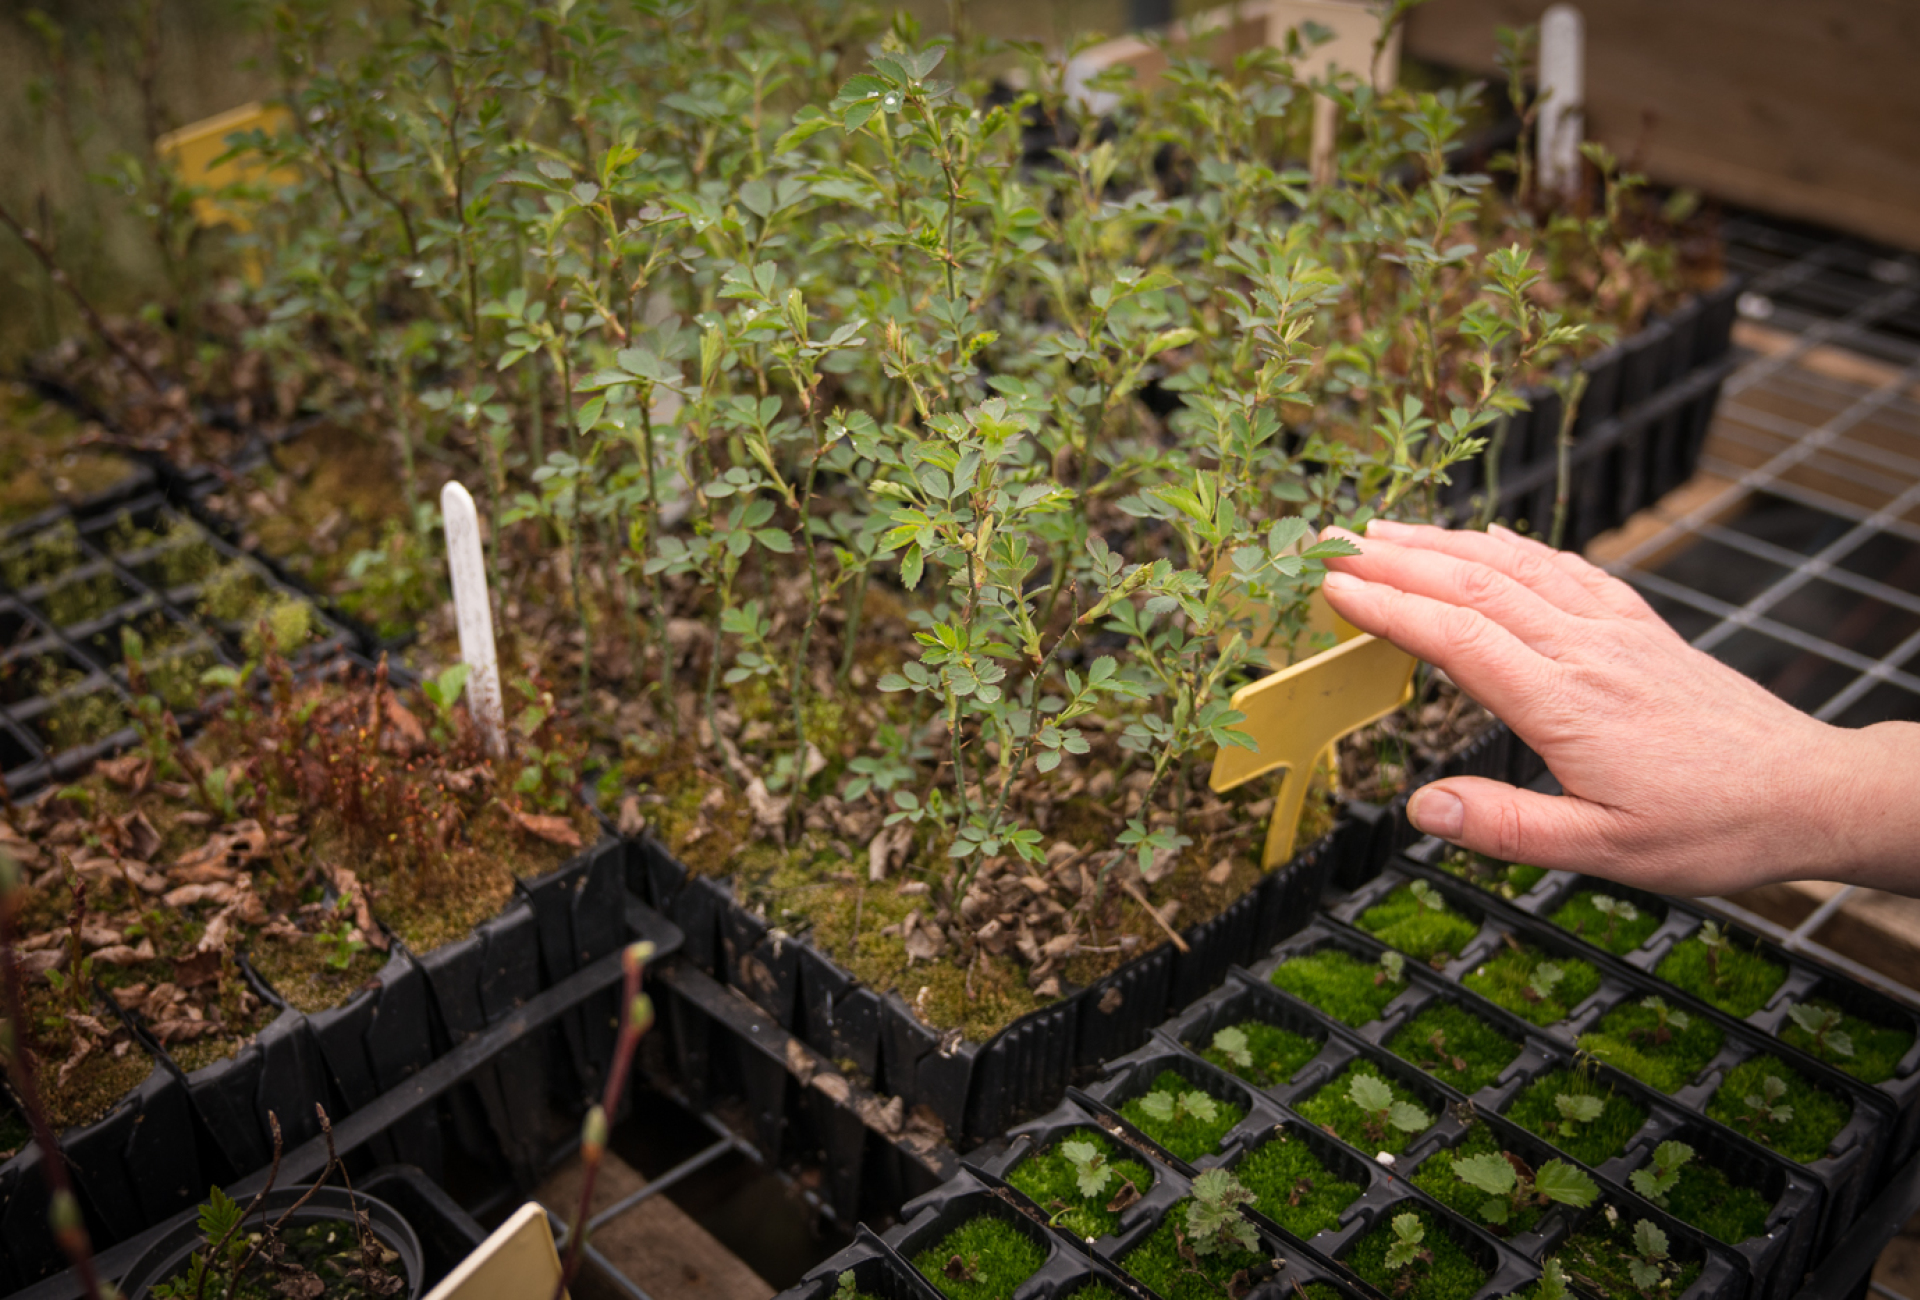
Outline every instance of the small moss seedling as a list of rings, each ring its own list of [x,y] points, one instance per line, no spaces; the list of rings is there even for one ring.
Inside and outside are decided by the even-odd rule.
[[[1234,1066],[1240,1069],[1252,1069],[1253,1058],[1245,1031],[1237,1027],[1226,1027],[1216,1032],[1211,1043],[1213,1050],[1219,1053]]]
[[[1672,1041],[1674,1032],[1687,1030],[1691,1024],[1691,1018],[1685,1011],[1670,1007],[1658,995],[1650,995],[1641,1001],[1640,1006],[1654,1014],[1655,1022],[1654,1026],[1629,1031],[1629,1037],[1642,1037],[1653,1045],[1664,1046]]]
[[[1148,1115],[1164,1124],[1172,1125],[1188,1117],[1204,1124],[1213,1122],[1218,1117],[1218,1106],[1214,1099],[1203,1091],[1191,1090],[1182,1092],[1154,1091],[1141,1098],[1141,1109]]]
[[[1634,1284],[1645,1294],[1652,1293],[1662,1286],[1672,1266],[1668,1240],[1663,1230],[1648,1220],[1639,1220],[1635,1225],[1632,1237],[1632,1250],[1628,1260],[1629,1273]]]
[[[1682,1142],[1670,1140],[1661,1143],[1655,1152],[1652,1161],[1645,1167],[1634,1171],[1629,1178],[1633,1189],[1648,1200],[1664,1209],[1669,1207],[1668,1197],[1680,1180],[1683,1169],[1694,1158],[1695,1152],[1691,1146]]]
[[[1568,1093],[1559,1093],[1554,1096],[1554,1104],[1560,1118],[1555,1130],[1562,1136],[1572,1138],[1580,1135],[1584,1126],[1598,1120],[1604,1112],[1605,1104],[1604,1099],[1590,1094]]]
[[[1319,1053],[1324,1040],[1297,1033],[1259,1020],[1250,1020],[1217,1029],[1202,1055],[1205,1059],[1260,1087],[1270,1087],[1287,1082],[1296,1071]]]
[[[1630,924],[1639,919],[1640,913],[1632,903],[1601,894],[1595,894],[1592,900],[1593,907],[1606,918],[1605,945],[1611,947],[1615,941],[1616,926],[1623,923]]]
[[[1404,955],[1396,951],[1388,951],[1381,954],[1379,965],[1380,969],[1374,974],[1374,983],[1378,986],[1395,986],[1404,983],[1405,977],[1404,969],[1405,963]]]
[[[1230,1170],[1214,1168],[1203,1172],[1194,1180],[1186,1221],[1186,1243],[1197,1255],[1206,1256],[1237,1250],[1253,1252],[1259,1249],[1259,1239],[1252,1223],[1239,1213],[1239,1207],[1256,1200],[1254,1193],[1243,1185]]]
[[[1792,1007],[1789,1013],[1793,1023],[1812,1038],[1814,1044],[1822,1053],[1850,1059],[1855,1053],[1851,1036],[1841,1028],[1845,1017],[1838,1007],[1801,1003]]]
[[[1219,1100],[1170,1071],[1163,1071],[1146,1094],[1133,1098],[1119,1108],[1127,1120],[1182,1161],[1191,1161],[1213,1150],[1222,1137],[1245,1117],[1243,1106]]]
[[[1103,1153],[1087,1141],[1068,1141],[1061,1145],[1061,1154],[1073,1169],[1078,1189],[1083,1197],[1095,1197],[1102,1193],[1114,1177],[1114,1171]]]
[[[1386,1140],[1390,1128],[1409,1135],[1421,1132],[1431,1125],[1432,1119],[1423,1109],[1412,1103],[1395,1099],[1388,1084],[1376,1076],[1369,1074],[1356,1074],[1350,1082],[1347,1097],[1365,1114],[1364,1127],[1368,1138],[1377,1143]]]
[[[1548,1160],[1536,1172],[1510,1151],[1457,1158],[1451,1163],[1456,1177],[1487,1196],[1477,1209],[1481,1219],[1491,1226],[1504,1227],[1525,1211],[1556,1203],[1584,1209],[1598,1196],[1598,1187],[1585,1172],[1563,1160]]]
[[[1788,1090],[1786,1083],[1777,1076],[1769,1075],[1763,1081],[1759,1092],[1745,1095],[1742,1100],[1745,1110],[1740,1121],[1751,1136],[1765,1144],[1771,1145],[1771,1134],[1775,1131],[1770,1126],[1784,1125],[1793,1121],[1794,1107],[1784,1103]]]
[[[1845,1097],[1812,1083],[1789,1065],[1773,1056],[1752,1057],[1731,1069],[1707,1106],[1708,1117],[1743,1131],[1802,1164],[1821,1158],[1852,1117],[1852,1107]]]

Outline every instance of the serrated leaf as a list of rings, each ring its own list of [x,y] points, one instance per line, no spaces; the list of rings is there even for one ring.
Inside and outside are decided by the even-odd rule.
[[[1516,1171],[1509,1161],[1497,1153],[1486,1153],[1467,1157],[1455,1158],[1452,1163],[1454,1174],[1473,1188],[1495,1196],[1503,1196],[1512,1193],[1517,1181]]]
[[[1587,1123],[1597,1120],[1604,1113],[1605,1100],[1597,1096],[1562,1093],[1555,1096],[1555,1106],[1564,1120],[1576,1123]]]
[[[1350,1099],[1362,1110],[1373,1115],[1386,1111],[1392,1106],[1394,1099],[1389,1085],[1375,1075],[1357,1074],[1350,1082],[1348,1093]]]
[[[1598,1194],[1598,1187],[1590,1176],[1577,1167],[1565,1161],[1556,1159],[1546,1162],[1535,1173],[1534,1187],[1538,1194],[1558,1203],[1580,1208],[1590,1205]]]
[[[1642,1257],[1649,1260],[1659,1260],[1667,1257],[1669,1246],[1668,1238],[1662,1229],[1649,1220],[1642,1219],[1636,1222],[1633,1237],[1635,1251]]]
[[[1154,1091],[1141,1098],[1140,1109],[1147,1116],[1161,1123],[1172,1122],[1175,1110],[1175,1097],[1170,1093]]]
[[[1181,1106],[1190,1115],[1206,1123],[1213,1123],[1218,1118],[1218,1105],[1212,1097],[1204,1092],[1196,1090],[1185,1093],[1181,1098]]]
[[[1482,1221],[1488,1224],[1497,1226],[1506,1224],[1509,1220],[1511,1207],[1509,1201],[1497,1198],[1490,1198],[1481,1204],[1479,1211]]]
[[[1403,1101],[1394,1101],[1388,1110],[1388,1122],[1395,1128],[1408,1133],[1421,1132],[1432,1124],[1431,1117],[1421,1108],[1411,1103]]]

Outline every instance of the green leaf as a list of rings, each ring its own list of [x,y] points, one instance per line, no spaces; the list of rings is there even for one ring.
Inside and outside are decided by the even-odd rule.
[[[1481,1204],[1479,1211],[1480,1217],[1485,1223],[1496,1226],[1504,1225],[1508,1222],[1511,1211],[1510,1201],[1498,1198],[1489,1198]]]
[[[1212,1047],[1241,1069],[1252,1068],[1253,1060],[1246,1033],[1238,1027],[1228,1027],[1217,1031],[1212,1040]]]
[[[1605,1100],[1598,1096],[1562,1093],[1555,1096],[1555,1106],[1564,1120],[1573,1123],[1589,1123],[1599,1119],[1604,1112]]]
[[[1389,1110],[1394,1102],[1393,1094],[1388,1084],[1376,1076],[1364,1073],[1355,1075],[1349,1085],[1349,1097],[1357,1107],[1366,1112],[1376,1115]]]
[[[1394,1101],[1388,1109],[1388,1122],[1395,1128],[1408,1133],[1415,1133],[1423,1131],[1432,1124],[1432,1119],[1423,1109],[1411,1103],[1403,1101]]]
[[[1644,1259],[1651,1261],[1665,1260],[1668,1256],[1669,1242],[1663,1230],[1650,1221],[1642,1219],[1636,1222],[1633,1237],[1635,1251]]]
[[[1172,1122],[1177,1104],[1173,1094],[1160,1091],[1154,1091],[1141,1098],[1140,1106],[1143,1113],[1162,1124]]]
[[[1498,1153],[1485,1153],[1469,1157],[1455,1158],[1452,1163],[1454,1174],[1470,1186],[1494,1196],[1510,1195],[1517,1183],[1517,1174],[1511,1162]]]
[[[1214,1099],[1203,1091],[1194,1090],[1183,1094],[1180,1100],[1181,1106],[1188,1114],[1206,1123],[1213,1123],[1218,1118],[1218,1106]]]
[[[1554,1202],[1580,1208],[1590,1205],[1598,1195],[1598,1187],[1591,1177],[1582,1170],[1566,1161],[1555,1159],[1545,1163],[1536,1171],[1534,1183],[1536,1192]]]
[[[919,543],[915,543],[908,546],[902,555],[900,568],[902,584],[909,590],[917,588],[923,573],[924,559]]]

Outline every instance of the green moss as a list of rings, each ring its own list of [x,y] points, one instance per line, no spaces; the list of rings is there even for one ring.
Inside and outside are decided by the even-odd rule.
[[[1359,1240],[1344,1261],[1363,1279],[1383,1292],[1408,1300],[1469,1300],[1490,1277],[1452,1238],[1430,1212],[1415,1208],[1399,1212],[1413,1214],[1421,1220],[1425,1234],[1422,1245],[1432,1256],[1431,1262],[1417,1261],[1409,1267],[1415,1281],[1403,1291],[1399,1284],[1400,1275],[1385,1268],[1385,1257],[1394,1237],[1390,1217]]]
[[[1139,1194],[1148,1192],[1154,1177],[1146,1165],[1132,1159],[1115,1159],[1120,1152],[1116,1144],[1093,1128],[1080,1128],[1063,1137],[1048,1148],[1024,1158],[1008,1176],[1007,1182],[1030,1197],[1036,1204],[1057,1217],[1055,1221],[1081,1238],[1105,1236],[1114,1230],[1120,1219],[1119,1211],[1106,1208],[1130,1180]],[[1109,1161],[1115,1175],[1101,1192],[1089,1198],[1080,1194],[1073,1166],[1059,1149],[1067,1141],[1087,1142]]]
[[[1656,966],[1656,976],[1741,1019],[1762,1009],[1786,977],[1787,968],[1731,940],[1720,947],[1716,960],[1712,949],[1696,935],[1681,942]]]
[[[1329,947],[1310,955],[1287,960],[1273,972],[1270,982],[1354,1028],[1379,1018],[1385,1007],[1406,987],[1404,981],[1391,981],[1377,963],[1363,962],[1342,949]]]
[[[1609,917],[1593,906],[1593,900],[1600,891],[1584,890],[1576,894],[1550,916],[1552,923],[1618,956],[1639,947],[1662,923],[1664,915],[1636,907],[1638,914],[1634,920],[1624,921]]]
[[[1616,1223],[1610,1223],[1603,1207],[1596,1207],[1579,1230],[1556,1255],[1581,1291],[1606,1300],[1626,1300],[1630,1297],[1680,1296],[1700,1274],[1702,1264],[1696,1260],[1669,1266],[1662,1284],[1652,1292],[1643,1291],[1633,1283],[1628,1264],[1633,1247],[1633,1216],[1619,1213]]]
[[[1708,1163],[1697,1153],[1695,1158],[1681,1169],[1677,1183],[1668,1195],[1666,1207],[1670,1213],[1728,1245],[1735,1245],[1765,1232],[1772,1203],[1755,1189],[1734,1183],[1720,1168]]]
[[[1370,1075],[1387,1083],[1395,1100],[1409,1103],[1428,1113],[1430,1120],[1437,1118],[1425,1103],[1369,1062],[1356,1061],[1343,1073],[1317,1091],[1312,1097],[1295,1107],[1299,1114],[1368,1154],[1383,1150],[1397,1155],[1420,1135],[1379,1123],[1356,1105],[1348,1094],[1353,1078],[1361,1074]]]
[[[1338,1226],[1342,1211],[1361,1195],[1364,1188],[1333,1176],[1305,1142],[1282,1131],[1250,1153],[1236,1166],[1234,1172],[1256,1196],[1255,1208],[1303,1240]]]
[[[1303,1293],[1305,1300],[1347,1300],[1346,1295],[1333,1287],[1324,1283],[1312,1283],[1305,1287]]]
[[[1525,864],[1504,864],[1480,854],[1458,851],[1439,862],[1441,869],[1486,891],[1511,900],[1529,891],[1548,874],[1545,869]]]
[[[57,626],[65,628],[97,618],[120,605],[129,595],[110,571],[102,569],[64,583],[48,591],[38,602],[42,609]]]
[[[1628,1097],[1615,1093],[1574,1070],[1557,1070],[1538,1079],[1528,1086],[1507,1110],[1506,1116],[1586,1165],[1596,1166],[1622,1151],[1647,1118],[1647,1111]],[[1565,1119],[1555,1099],[1561,1093],[1577,1096],[1599,1096],[1605,1104],[1599,1117],[1589,1122],[1575,1122]]]
[[[1424,961],[1437,965],[1458,954],[1478,932],[1478,925],[1442,903],[1438,909],[1428,906],[1408,883],[1400,886],[1358,918],[1357,925],[1393,947]],[[1427,893],[1427,898],[1437,898],[1437,894]]]
[[[1771,1055],[1751,1059],[1733,1068],[1708,1104],[1707,1115],[1804,1164],[1824,1156],[1831,1141],[1852,1118],[1852,1104],[1808,1082],[1803,1076]],[[1763,1083],[1767,1077],[1778,1077],[1787,1087],[1781,1104],[1793,1107],[1791,1119],[1777,1122],[1755,1118],[1755,1109],[1746,1104],[1747,1097],[1764,1097]]]
[[[1265,1262],[1263,1254],[1232,1248],[1189,1260],[1183,1257],[1179,1233],[1184,1233],[1190,1199],[1177,1202],[1145,1242],[1119,1260],[1121,1267],[1167,1300],[1220,1300],[1228,1294],[1235,1273],[1257,1267]]]
[[[1096,1279],[1086,1282],[1069,1294],[1069,1300],[1122,1300],[1121,1296],[1104,1282]]]
[[[1673,1093],[1690,1083],[1721,1049],[1723,1031],[1703,1016],[1690,1016],[1685,1028],[1667,1027],[1667,1039],[1660,1040],[1659,1014],[1637,1003],[1625,1003],[1608,1012],[1592,1031],[1579,1037],[1578,1046],[1598,1059],[1666,1093]]]
[[[1389,1050],[1415,1064],[1435,1078],[1469,1095],[1494,1082],[1502,1071],[1521,1053],[1521,1047],[1480,1017],[1451,1003],[1441,1001],[1421,1012],[1398,1031],[1387,1043]]]
[[[1215,1117],[1208,1121],[1177,1107],[1173,1120],[1165,1121],[1148,1114],[1142,1096],[1131,1099],[1120,1108],[1121,1114],[1138,1129],[1181,1160],[1190,1161],[1215,1150],[1220,1139],[1245,1117],[1245,1108],[1214,1096]],[[1179,1098],[1199,1088],[1169,1069],[1156,1078],[1149,1093],[1170,1093]]]
[[[1262,1021],[1247,1020],[1230,1027],[1244,1034],[1246,1041],[1245,1057],[1250,1059],[1250,1064],[1243,1065],[1226,1051],[1210,1044],[1196,1044],[1205,1060],[1259,1087],[1273,1087],[1288,1082],[1295,1072],[1319,1054],[1323,1039],[1308,1037]]]
[[[997,1216],[983,1215],[964,1224],[933,1247],[921,1252],[912,1263],[942,1293],[956,1300],[1005,1300],[1046,1261],[1047,1251],[1028,1234]]]
[[[1838,1028],[1851,1039],[1852,1055],[1843,1055],[1790,1020],[1778,1035],[1783,1041],[1828,1063],[1869,1084],[1878,1084],[1893,1077],[1899,1063],[1913,1046],[1914,1034],[1910,1027],[1886,1027],[1843,1012]],[[1825,999],[1811,999],[1808,1004],[1819,1010],[1841,1010]]]
[[[1589,963],[1576,958],[1555,958],[1530,945],[1504,951],[1463,979],[1462,983],[1503,1007],[1539,1026],[1548,1026],[1563,1020],[1585,999],[1600,987],[1600,973]],[[1561,971],[1561,979],[1550,984],[1551,991],[1542,997],[1533,986],[1537,969],[1545,963]]]
[[[1414,1185],[1471,1222],[1482,1223],[1480,1208],[1489,1198],[1487,1193],[1473,1187],[1458,1177],[1453,1168],[1454,1160],[1485,1154],[1500,1155],[1505,1150],[1484,1124],[1475,1123],[1463,1141],[1451,1149],[1434,1152],[1417,1166],[1410,1179]],[[1543,1208],[1530,1207],[1511,1217],[1504,1227],[1488,1229],[1502,1235],[1523,1233],[1531,1230],[1545,1213]]]
[[[0,554],[0,582],[17,591],[47,580],[81,564],[84,559],[78,532],[70,519],[62,519],[56,526],[33,535],[27,542]]]

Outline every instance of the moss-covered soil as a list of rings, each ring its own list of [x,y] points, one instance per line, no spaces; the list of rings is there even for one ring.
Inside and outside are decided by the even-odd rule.
[[[1480,1017],[1451,1003],[1439,1001],[1414,1017],[1387,1042],[1388,1048],[1440,1081],[1469,1095],[1494,1082],[1523,1048]]]
[[[1425,898],[1439,903],[1438,907],[1431,906],[1410,881],[1393,890],[1379,903],[1365,911],[1357,920],[1358,926],[1392,947],[1438,967],[1457,955],[1478,932],[1478,925],[1455,911],[1434,893],[1426,893]]]
[[[1431,1107],[1366,1061],[1357,1061],[1295,1108],[1300,1115],[1371,1156],[1380,1151],[1397,1154],[1403,1151],[1425,1131],[1407,1132],[1361,1110],[1348,1094],[1353,1080],[1357,1075],[1369,1075],[1387,1084],[1395,1100],[1416,1106],[1426,1113],[1430,1123],[1438,1118]]]
[[[1505,1115],[1587,1166],[1597,1166],[1621,1151],[1647,1120],[1647,1111],[1630,1097],[1615,1093],[1575,1070],[1559,1070],[1540,1077],[1519,1094]],[[1588,1122],[1568,1118],[1555,1099],[1562,1094],[1572,1097],[1600,1097],[1604,1103],[1600,1116]]]
[[[1181,1160],[1190,1161],[1215,1150],[1220,1140],[1245,1117],[1245,1107],[1214,1096],[1214,1117],[1208,1120],[1178,1104],[1178,1100],[1200,1089],[1169,1069],[1158,1076],[1147,1094],[1129,1100],[1120,1107],[1121,1114],[1138,1129]],[[1170,1095],[1177,1100],[1171,1120],[1157,1118],[1148,1111],[1146,1098],[1156,1094]]]
[[[1156,1229],[1137,1247],[1119,1260],[1121,1267],[1166,1300],[1222,1300],[1232,1294],[1237,1275],[1247,1274],[1246,1282],[1269,1263],[1266,1255],[1233,1247],[1202,1256],[1184,1243],[1189,1200],[1182,1200],[1173,1206]]]
[[[1736,1017],[1744,1018],[1762,1009],[1788,974],[1785,966],[1731,940],[1714,950],[1697,935],[1682,941],[1656,966],[1656,976]]]
[[[1401,1209],[1399,1213],[1411,1213],[1421,1220],[1424,1231],[1423,1247],[1432,1259],[1415,1261],[1403,1272],[1389,1271],[1385,1264],[1386,1254],[1395,1237],[1390,1221],[1385,1221],[1358,1240],[1344,1260],[1363,1279],[1385,1293],[1407,1300],[1468,1300],[1484,1285],[1490,1275],[1441,1227],[1435,1216],[1424,1209]],[[1402,1287],[1403,1279],[1410,1276],[1412,1284]]]
[[[937,1289],[953,1300],[1008,1300],[1017,1287],[1041,1267],[1048,1252],[1027,1233],[1000,1218],[984,1214],[961,1225],[940,1242],[915,1256],[912,1263]]]
[[[1847,1036],[1850,1053],[1838,1052],[1827,1034],[1817,1037],[1789,1019],[1778,1034],[1783,1041],[1830,1064],[1868,1084],[1878,1084],[1893,1077],[1900,1062],[1913,1045],[1914,1031],[1906,1025],[1888,1027],[1842,1011],[1838,1030]],[[1841,1011],[1834,1003],[1815,998],[1808,1005],[1823,1011]]]
[[[1804,1164],[1824,1157],[1830,1142],[1852,1118],[1852,1103],[1813,1084],[1777,1058],[1765,1056],[1750,1059],[1733,1068],[1707,1105],[1707,1115]],[[1765,1101],[1765,1080],[1772,1076],[1785,1084],[1784,1097],[1773,1105],[1792,1108],[1791,1117],[1777,1120],[1760,1116],[1760,1107],[1747,1104],[1750,1097]]]
[[[1724,1036],[1721,1030],[1703,1016],[1689,1016],[1686,1027],[1675,1027],[1670,1017],[1663,1029],[1659,1013],[1634,1001],[1614,1007],[1588,1032],[1578,1039],[1581,1050],[1670,1095],[1689,1084],[1720,1050]]]
[[[1387,1005],[1407,987],[1404,978],[1394,981],[1378,963],[1365,962],[1339,948],[1328,947],[1306,956],[1296,957],[1282,963],[1270,976],[1273,984],[1350,1026],[1357,1027],[1379,1018]]]
[[[1303,1240],[1338,1226],[1342,1211],[1362,1194],[1363,1188],[1334,1176],[1305,1143],[1282,1129],[1270,1140],[1257,1147],[1235,1166],[1234,1172],[1256,1196],[1255,1208]]]
[[[1765,1232],[1772,1204],[1763,1194],[1753,1188],[1735,1183],[1719,1168],[1697,1153],[1680,1171],[1678,1181],[1668,1194],[1665,1208],[1677,1217],[1726,1244],[1735,1245]]]
[[[1701,1261],[1671,1262],[1664,1268],[1665,1277],[1657,1290],[1644,1291],[1633,1283],[1628,1264],[1633,1246],[1633,1220],[1622,1212],[1610,1223],[1605,1205],[1597,1206],[1580,1228],[1556,1254],[1577,1288],[1598,1300],[1627,1300],[1632,1297],[1652,1298],[1682,1295],[1701,1272]],[[1669,1241],[1669,1253],[1678,1244]]]
[[[1549,917],[1552,923],[1618,956],[1639,947],[1664,921],[1664,912],[1657,913],[1635,906],[1637,915],[1632,921],[1607,916],[1592,904],[1599,891],[1585,890],[1575,894]]]
[[[0,382],[0,527],[20,522],[62,502],[77,501],[125,483],[136,469],[132,462],[101,445],[99,431],[82,423],[57,404],[42,398],[24,383]]]
[[[1536,1025],[1549,1026],[1564,1019],[1601,985],[1599,973],[1590,963],[1576,958],[1555,958],[1534,947],[1523,945],[1506,949],[1463,979],[1461,983]],[[1560,971],[1559,980],[1543,977],[1538,969],[1544,964]]]
[[[1484,1154],[1501,1155],[1505,1151],[1485,1125],[1475,1123],[1464,1139],[1450,1149],[1437,1151],[1423,1160],[1409,1178],[1412,1183],[1469,1221],[1484,1226],[1497,1235],[1504,1236],[1529,1232],[1544,1215],[1545,1209],[1530,1206],[1513,1215],[1504,1225],[1491,1226],[1484,1223],[1479,1210],[1491,1197],[1458,1177],[1453,1168],[1453,1161]]]
[[[1115,1230],[1125,1204],[1149,1191],[1154,1177],[1148,1167],[1135,1159],[1121,1159],[1121,1149],[1103,1134],[1091,1128],[1081,1128],[1063,1136],[1052,1145],[1023,1159],[1008,1175],[1007,1182],[1024,1193],[1077,1237],[1102,1237]],[[1108,1161],[1113,1176],[1100,1193],[1090,1197],[1080,1192],[1074,1167],[1060,1149],[1068,1141],[1089,1143]]]
[[[1274,1087],[1289,1081],[1294,1073],[1318,1054],[1325,1039],[1305,1036],[1263,1021],[1249,1020],[1231,1026],[1245,1037],[1244,1053],[1236,1053],[1211,1044],[1218,1042],[1217,1034],[1204,1043],[1193,1044],[1209,1062],[1261,1088]]]
[[[1441,869],[1482,889],[1509,900],[1516,898],[1532,889],[1547,873],[1545,869],[1525,864],[1503,863],[1484,855],[1461,850],[1442,859],[1438,865]]]

